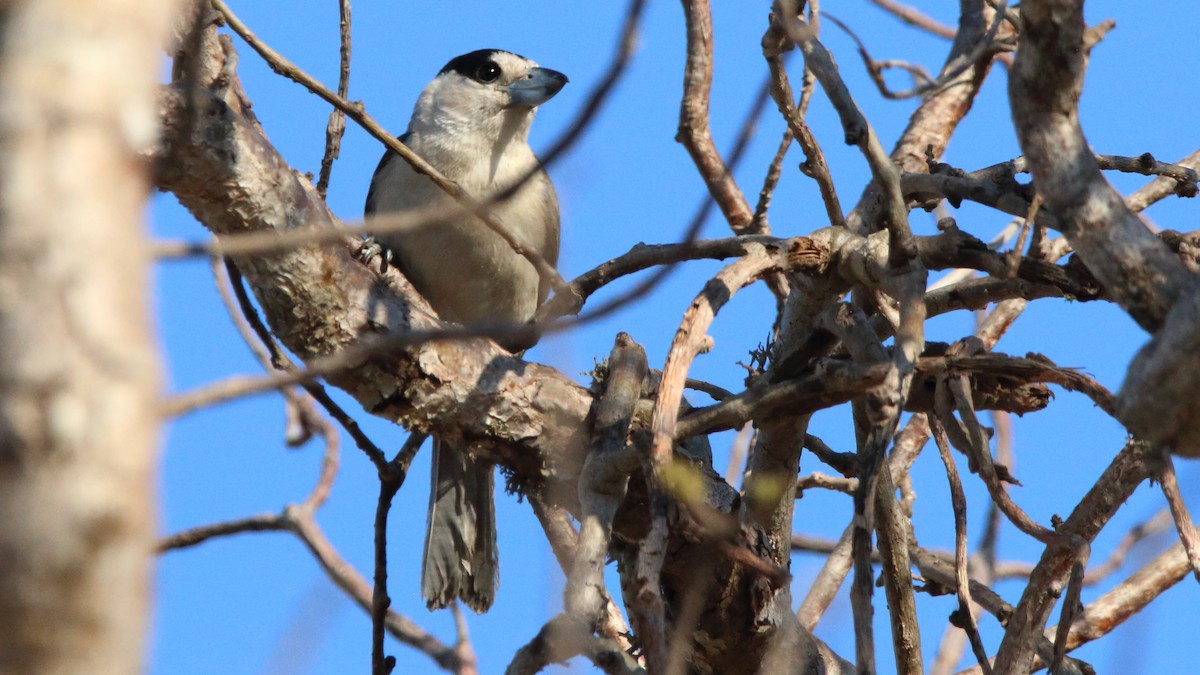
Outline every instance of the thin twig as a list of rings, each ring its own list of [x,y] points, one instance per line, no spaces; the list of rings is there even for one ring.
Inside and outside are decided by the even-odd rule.
[[[854,528],[853,523],[846,527],[838,541],[831,547],[829,555],[817,576],[813,581],[797,612],[797,617],[803,627],[812,631],[827,610],[852,567],[851,551],[852,547],[851,540]],[[897,437],[887,461],[895,483],[907,472],[928,440],[930,432],[924,413],[913,416]],[[945,556],[952,563],[952,553]],[[809,439],[804,444],[809,448]]]
[[[1158,477],[1161,489],[1167,501],[1182,544],[1197,580],[1200,581],[1200,538],[1181,495],[1178,481],[1169,449],[1162,447],[1158,461],[1160,465]]]
[[[902,4],[893,0],[871,0],[873,3],[891,13],[906,23],[940,37],[952,39],[956,36],[957,32],[955,28],[941,23],[917,10],[916,8]]]
[[[1174,181],[1173,192],[1182,197],[1195,197],[1200,191],[1197,184],[1200,174],[1195,167],[1196,161],[1191,155],[1177,163],[1161,162],[1148,152],[1137,156],[1128,156],[1097,153],[1093,155],[1097,166],[1100,170],[1115,171],[1167,178]],[[1018,157],[971,172],[970,177],[993,180],[1018,173],[1030,173],[1029,162],[1025,156]]]
[[[743,463],[755,441],[757,433],[752,424],[748,423],[739,428],[732,442],[724,476],[725,482],[731,486],[737,486],[744,471]]]
[[[1109,634],[1129,618],[1142,610],[1166,591],[1188,576],[1191,567],[1181,543],[1166,550],[1112,589],[1091,603],[1075,618],[1065,644],[1068,649],[1073,649]],[[1055,625],[1044,632],[1045,636],[1055,635],[1058,629]],[[1035,660],[1035,667],[1042,665]]]
[[[988,501],[986,505],[985,524],[975,552],[968,560],[967,564],[975,580],[990,585],[998,578],[997,542],[1002,517],[994,503]],[[967,633],[957,626],[962,623],[955,612],[944,629],[935,659],[930,670],[930,675],[947,675],[957,671],[965,647],[968,643]],[[991,415],[995,432],[997,462],[1011,467],[1013,461],[1010,413],[999,411],[992,411]],[[970,612],[975,621],[980,609],[978,603],[972,602]],[[982,317],[982,311],[976,311],[976,329],[978,334]],[[1026,565],[1026,574],[1032,570],[1032,565]],[[978,654],[972,643],[973,653]]]
[[[1067,651],[1067,645],[1069,634],[1069,629],[1075,618],[1083,609],[1080,600],[1084,571],[1090,552],[1090,546],[1081,539],[1077,539],[1072,542],[1077,549],[1078,554],[1071,567],[1067,588],[1064,594],[1059,626],[1054,639],[1054,658],[1048,670],[1052,673],[1058,673]]]
[[[283,531],[288,529],[287,522],[278,514],[260,514],[260,515],[194,527],[165,537],[157,543],[157,551],[160,553],[187,548],[201,544],[211,539],[249,532],[264,532]]]
[[[967,635],[976,659],[985,675],[991,675],[990,663],[978,631],[978,627],[973,611],[972,602],[968,580],[967,521],[967,504],[961,481],[944,430],[935,418],[931,418],[930,423],[939,452],[947,473],[950,488],[955,527],[955,583],[959,606],[956,614],[957,620],[952,619],[952,623],[963,630]]]
[[[390,675],[395,665],[395,658],[384,654],[383,636],[387,611],[392,603],[387,591],[387,525],[389,513],[394,496],[404,484],[411,461],[428,436],[421,433],[412,433],[395,457],[379,474],[380,485],[374,525],[374,582],[371,606],[372,628],[372,675]]]
[[[453,601],[449,607],[453,617],[455,626],[456,638],[454,649],[459,661],[459,665],[455,675],[478,675],[478,668],[477,659],[470,638],[469,628],[466,617],[459,603]]]
[[[892,267],[900,267],[916,256],[916,247],[909,226],[905,201],[900,188],[900,172],[881,144],[877,135],[858,107],[841,77],[828,50],[821,44],[811,27],[807,26],[796,14],[794,1],[779,3],[783,8],[779,15],[773,15],[772,23],[800,48],[805,58],[806,66],[812,69],[841,119],[846,142],[859,148],[867,162],[874,181],[883,194],[882,223],[868,223],[868,228],[885,229],[889,232],[889,259]]]
[[[1179,195],[1179,181],[1160,175],[1125,198],[1126,206],[1135,211],[1141,211],[1164,198],[1171,195]],[[1177,166],[1194,171],[1200,168],[1200,149],[1175,162]]]
[[[301,540],[331,580],[368,613],[372,612],[372,587],[358,571],[342,557],[325,536],[314,517],[317,506],[310,495],[303,503],[288,506],[280,514],[266,514],[189,529],[164,538],[158,544],[157,548],[160,553],[194,546],[214,538],[249,532],[274,531],[289,531]],[[444,644],[406,617],[388,609],[385,618],[385,627],[395,638],[427,655],[442,668],[451,672],[459,672],[459,659],[454,649]],[[322,476],[328,471],[323,466]]]
[[[1164,507],[1148,519],[1132,527],[1123,537],[1104,562],[1094,566],[1085,573],[1084,584],[1090,586],[1098,584],[1102,582],[1122,566],[1128,554],[1136,544],[1168,528],[1174,522],[1168,507]]]
[[[701,380],[690,378],[685,379],[685,388],[706,394],[716,401],[723,401],[735,397],[734,393],[715,384]]]
[[[933,582],[939,587],[951,588],[955,585],[954,565],[952,561],[946,561],[918,546],[913,546],[914,562],[926,579]],[[987,585],[971,580],[969,584],[973,600],[1002,623],[1010,622],[1015,611],[1014,607],[1006,601]],[[1053,659],[1054,647],[1050,640],[1038,633],[1030,642],[1031,648],[1048,662]],[[1083,675],[1083,671],[1073,659],[1066,659],[1063,664],[1064,668],[1060,675]],[[977,666],[966,672],[980,672]]]
[[[793,534],[790,541],[792,551],[829,555],[838,549],[839,541],[825,538],[802,534]],[[1003,561],[997,564],[995,580],[1016,580],[1027,579],[1034,567],[1031,563],[1015,561]],[[938,549],[921,549],[928,555],[936,558],[952,568],[955,562],[955,552]],[[878,551],[872,553],[872,562],[879,562]]]
[[[829,167],[822,149],[807,124],[801,111],[794,102],[794,95],[788,79],[782,56],[791,46],[773,22],[762,39],[763,53],[769,67],[771,78],[771,94],[791,133],[790,137],[786,135],[777,156],[780,161],[792,136],[796,139],[805,154],[806,160],[801,167],[802,173],[814,179],[819,187],[829,224],[843,228],[845,222]],[[805,60],[806,76],[813,71]]]
[[[1025,588],[1020,601],[1012,612],[993,666],[998,672],[1008,672],[1013,663],[1022,661],[1021,672],[1028,671],[1043,627],[1057,599],[1046,591],[1062,581],[1077,558],[1076,549],[1070,546],[1047,547]],[[1146,461],[1151,451],[1143,441],[1131,440],[1122,449],[1088,491],[1057,531],[1061,536],[1078,537],[1084,541],[1091,541],[1147,476]]]
[[[772,199],[776,188],[782,175],[782,165],[787,153],[794,141],[794,133],[789,125],[784,131],[780,143],[764,177],[763,183],[755,209],[751,226],[752,230],[761,227],[760,223],[765,223]]]
[[[845,402],[884,381],[887,369],[886,363],[867,366],[830,360],[818,362],[812,372],[798,378],[777,383],[759,382],[732,398],[711,406],[693,409],[673,423],[676,439],[723,430],[738,428],[749,420],[768,415],[785,406],[790,414],[805,414]]]
[[[546,323],[555,318],[576,313],[583,307],[584,301],[602,287],[621,277],[656,266],[670,266],[680,262],[699,259],[724,259],[744,255],[752,243],[775,244],[782,240],[764,235],[753,235],[710,240],[696,240],[693,236],[686,237],[684,242],[673,244],[637,244],[624,254],[605,262],[573,279],[568,285],[567,291],[552,298],[540,308],[535,316],[535,321]],[[703,222],[703,207],[692,223]],[[711,198],[705,197],[704,204],[711,204]]]
[[[844,31],[857,46],[859,55],[865,66],[869,76],[882,96],[889,100],[901,100],[922,95],[940,84],[922,66],[898,59],[877,60],[872,57],[863,42],[851,28],[832,14],[826,14],[827,18]],[[914,86],[907,90],[893,91],[887,84],[884,73],[889,69],[898,69],[907,72],[914,82]],[[942,81],[955,77],[958,73],[951,71]]]
[[[687,149],[706,184],[713,199],[717,203],[734,233],[753,233],[747,229],[752,224],[753,214],[742,192],[713,142],[709,122],[709,104],[712,82],[713,54],[713,33],[711,9],[708,0],[683,0],[687,40],[683,95],[681,105],[678,139]]]
[[[938,416],[946,426],[950,440],[968,455],[972,463],[972,470],[977,470],[983,479],[994,502],[1000,509],[1020,530],[1046,544],[1062,544],[1062,539],[1057,533],[1037,523],[1015,504],[1001,483],[1008,477],[1001,477],[991,456],[986,433],[976,417],[970,391],[963,375],[939,379],[935,396]],[[957,410],[962,418],[962,425],[952,417],[951,410]],[[961,347],[970,343],[960,343],[952,348],[952,353]]]
[[[817,436],[810,434],[805,434],[804,441],[804,448],[810,451],[821,461],[846,477],[857,476],[860,472],[855,453],[836,452]]]
[[[392,501],[399,487],[395,481],[381,480],[377,503],[374,530],[374,576],[371,609],[372,631],[372,648],[371,653],[372,675],[389,675],[395,667],[396,661],[394,656],[384,654],[384,618],[391,603],[387,590],[387,556],[386,535],[388,515]]]
[[[1032,226],[1036,222],[1037,214],[1042,204],[1042,197],[1036,193],[1031,202],[1028,215],[1022,219],[1016,242],[1008,254],[1008,277],[1012,278],[1017,275],[1028,235]]]
[[[330,114],[326,129],[326,144],[320,167],[319,177],[315,187],[320,197],[325,198],[327,191],[333,162],[340,156],[341,141],[345,130],[345,112],[335,106]],[[348,98],[351,52],[351,0],[339,0],[339,15],[340,59],[339,78],[337,94],[344,99]]]
[[[285,352],[279,347],[251,300],[240,271],[232,261],[226,260],[224,266],[243,318],[270,354],[270,365],[283,372],[297,372],[297,369]],[[365,433],[353,418],[330,397],[324,386],[314,381],[301,381],[301,386],[338,422],[375,466],[377,471],[381,470],[386,462],[384,453]]]
[[[856,479],[831,476],[817,472],[799,478],[796,485],[796,498],[802,498],[804,491],[816,488],[831,490],[852,496],[857,489],[860,482]]]
[[[1162,553],[1122,582],[1087,606],[1073,621],[1064,644],[1069,651],[1108,635],[1132,616],[1137,614],[1162,594],[1185,578],[1192,569],[1181,542]],[[1044,631],[1042,639],[1058,634],[1059,626],[1053,626]],[[1033,661],[1033,668],[1042,667],[1047,662],[1040,657]],[[975,675],[981,671],[976,668],[964,671],[959,675]]]

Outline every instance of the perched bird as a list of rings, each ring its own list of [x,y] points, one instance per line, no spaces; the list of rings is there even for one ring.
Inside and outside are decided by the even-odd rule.
[[[507,51],[485,48],[452,59],[420,94],[402,142],[479,201],[510,187],[531,171],[537,171],[515,194],[490,210],[491,215],[524,244],[555,266],[559,247],[559,210],[555,189],[526,141],[537,107],[551,98],[568,82],[565,75]],[[403,273],[443,319],[456,322],[528,322],[549,291],[532,264],[477,218],[465,218],[457,222],[438,224],[379,238]],[[422,594],[430,608],[443,608],[457,597],[477,612],[485,612],[494,600],[498,579],[493,466],[475,458],[464,448],[435,438],[431,494],[422,570]],[[365,205],[366,217],[438,204],[454,205],[451,197],[389,149],[375,170]],[[532,345],[518,343],[501,345],[515,351]]]

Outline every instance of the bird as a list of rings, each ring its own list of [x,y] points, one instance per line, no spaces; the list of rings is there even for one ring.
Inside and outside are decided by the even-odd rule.
[[[569,80],[565,75],[504,49],[480,49],[451,59],[419,95],[406,132],[399,140],[477,200],[484,201],[533,173],[509,198],[493,206],[488,213],[522,243],[555,267],[559,256],[560,214],[555,188],[527,140],[538,107],[556,95]],[[468,217],[377,238],[380,247],[443,320],[464,324],[486,322],[527,323],[550,289],[532,263],[478,218]],[[422,595],[431,610],[445,607],[458,598],[477,613],[486,612],[494,602],[498,583],[493,464],[474,457],[462,443],[434,437],[430,503],[423,554],[421,584]],[[453,198],[389,149],[382,157],[371,180],[364,209],[367,222],[388,213],[438,205],[454,206]],[[499,343],[517,353],[533,345],[527,335]]]

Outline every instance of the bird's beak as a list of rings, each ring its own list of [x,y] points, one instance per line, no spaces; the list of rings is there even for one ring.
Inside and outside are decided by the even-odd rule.
[[[507,86],[510,97],[510,107],[519,106],[532,108],[538,106],[556,95],[569,80],[565,75],[557,71],[544,68],[536,67],[530,69],[528,76]]]

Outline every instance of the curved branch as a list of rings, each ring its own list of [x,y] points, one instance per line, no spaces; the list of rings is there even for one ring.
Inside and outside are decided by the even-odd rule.
[[[711,8],[707,0],[684,0],[683,5],[686,23],[687,45],[683,95],[681,105],[678,139],[687,149],[714,199],[717,203],[733,231],[738,234],[752,234],[753,211],[721,157],[713,141],[709,124],[709,103],[712,83],[713,37]]]
[[[1141,327],[1152,332],[1162,325],[1171,306],[1189,285],[1189,274],[1177,258],[1146,227],[1105,180],[1083,133],[1078,114],[1078,103],[1087,64],[1082,0],[1036,0],[1022,4],[1023,30],[1009,83],[1009,93],[1018,139],[1045,205],[1058,216],[1068,240],[1095,276]]]

